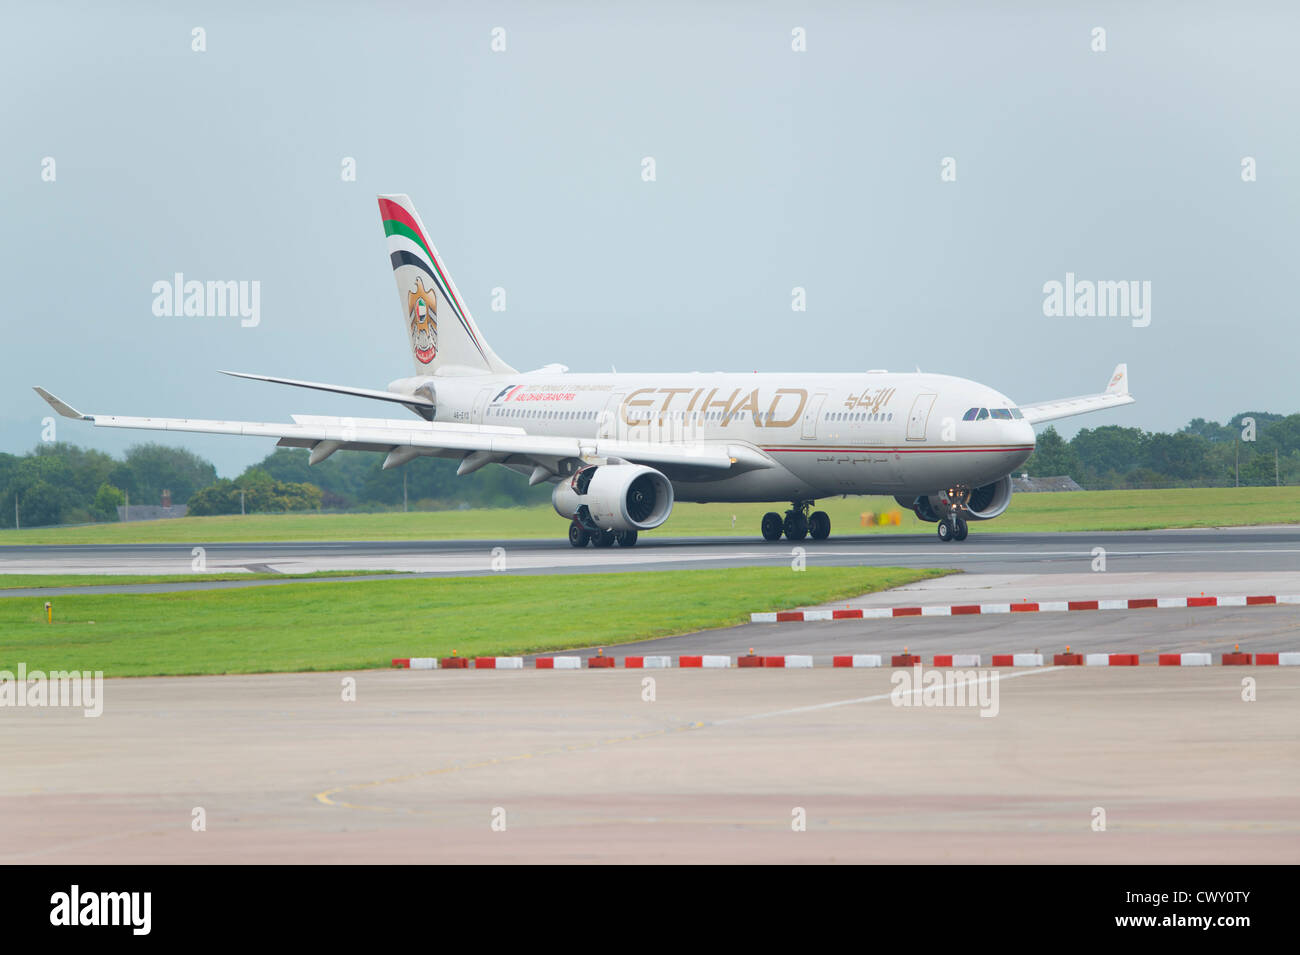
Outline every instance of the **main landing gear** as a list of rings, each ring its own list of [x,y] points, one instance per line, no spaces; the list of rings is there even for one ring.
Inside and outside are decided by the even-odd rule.
[[[762,519],[761,530],[763,538],[767,541],[777,541],[784,535],[788,540],[795,541],[811,536],[815,540],[823,540],[829,537],[831,527],[829,516],[823,511],[816,511],[809,514],[809,509],[815,501],[794,502],[783,518],[777,512],[767,512]]]
[[[577,521],[572,521],[568,532],[569,542],[574,548],[584,548],[589,543],[598,548],[608,548],[616,544],[621,547],[631,547],[635,545],[638,535],[636,530],[621,531],[605,530],[590,531]]]

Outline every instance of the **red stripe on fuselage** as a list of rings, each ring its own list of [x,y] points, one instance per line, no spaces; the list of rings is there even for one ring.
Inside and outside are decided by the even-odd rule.
[[[978,453],[989,452],[1030,451],[1034,450],[1033,446],[1013,446],[1003,447],[989,446],[946,448],[885,448],[874,446],[843,446],[841,447],[792,447],[762,448],[763,451],[770,453],[861,453],[865,452],[888,453]]]

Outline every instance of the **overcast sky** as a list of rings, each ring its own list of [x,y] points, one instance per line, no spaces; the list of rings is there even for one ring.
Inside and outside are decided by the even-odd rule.
[[[1197,416],[1221,420],[1240,410],[1298,411],[1295,332],[1300,209],[1300,17],[1295,4],[690,3],[340,4],[193,3],[45,5],[6,4],[0,34],[0,277],[4,292],[0,354],[0,450],[30,450],[49,410],[29,389],[39,383],[87,412],[279,420],[294,412],[385,415],[374,403],[219,377],[218,367],[380,388],[411,366],[374,194],[408,192],[494,350],[520,370],[562,361],[576,371],[926,369],[974,378],[1025,402],[1101,390],[1116,362],[1128,361],[1136,406],[1064,422],[1064,432],[1111,422],[1169,431]],[[179,272],[189,279],[261,282],[260,325],[244,329],[237,318],[154,316],[152,285]],[[1070,272],[1082,280],[1151,282],[1150,320],[1044,316],[1044,285]],[[115,452],[147,439],[192,447],[230,476],[271,451],[272,440],[101,431],[60,419],[58,438]],[[806,288],[807,312],[791,312],[793,287]],[[506,289],[506,311],[491,311],[493,287]],[[1257,181],[1243,182],[1243,158],[1254,157]],[[956,182],[941,180],[944,157],[955,159]],[[355,159],[356,181],[342,180],[344,157]],[[644,157],[654,157],[656,181],[642,179]],[[492,51],[495,27],[504,28],[505,51]]]

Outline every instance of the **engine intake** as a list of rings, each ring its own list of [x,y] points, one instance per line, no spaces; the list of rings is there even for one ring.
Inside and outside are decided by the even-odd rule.
[[[1012,484],[1009,474],[999,480],[972,490],[967,505],[967,516],[975,520],[988,520],[1000,516],[1008,507],[1012,493]]]
[[[976,488],[969,493],[964,516],[972,520],[989,520],[1000,516],[1008,507],[1012,493],[1011,479],[1009,475],[992,483]],[[902,506],[913,510],[919,519],[935,523],[947,510],[940,495],[922,496],[912,498],[896,496],[895,500]]]
[[[625,531],[630,530],[650,530],[664,523],[670,514],[674,501],[672,485],[664,474],[649,467],[625,464],[595,465],[582,468],[569,480],[557,484],[552,495],[553,507],[560,516],[573,520],[578,520],[590,529]]]

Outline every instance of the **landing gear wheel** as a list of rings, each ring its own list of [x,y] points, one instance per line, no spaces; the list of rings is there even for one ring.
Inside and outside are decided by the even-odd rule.
[[[608,548],[613,546],[616,536],[616,532],[609,530],[600,530],[593,535],[592,541],[594,546],[600,548]]]
[[[616,533],[616,540],[618,545],[625,548],[635,546],[639,532],[633,529]]]
[[[587,546],[591,536],[588,531],[577,522],[571,522],[568,534],[570,544],[576,548],[582,548]]]
[[[805,539],[808,532],[808,519],[801,513],[795,511],[788,514],[785,518],[783,528],[786,538],[792,541]]]
[[[951,542],[954,538],[953,530],[949,522],[941,519],[938,524],[937,529],[937,536],[941,542]]]
[[[953,538],[957,541],[962,541],[966,539],[968,535],[968,524],[963,518],[957,518],[957,527]]]
[[[763,516],[761,524],[761,530],[764,540],[771,542],[779,540],[783,532],[783,522],[781,516],[775,512],[768,512]]]
[[[808,520],[808,524],[810,536],[815,540],[824,540],[829,537],[831,526],[829,515],[821,511],[816,511],[811,514]]]

